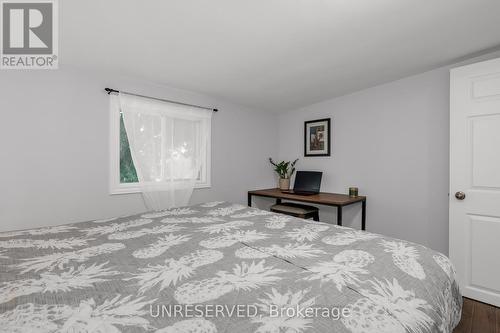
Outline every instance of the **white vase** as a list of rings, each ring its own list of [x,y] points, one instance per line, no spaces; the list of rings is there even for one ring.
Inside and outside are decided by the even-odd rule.
[[[290,179],[288,178],[280,178],[279,181],[279,189],[283,191],[289,190],[290,186]]]

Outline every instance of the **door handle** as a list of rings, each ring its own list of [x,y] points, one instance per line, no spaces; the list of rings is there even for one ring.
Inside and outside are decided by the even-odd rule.
[[[464,200],[466,198],[466,194],[464,192],[460,191],[456,192],[455,195],[456,199],[460,200]]]

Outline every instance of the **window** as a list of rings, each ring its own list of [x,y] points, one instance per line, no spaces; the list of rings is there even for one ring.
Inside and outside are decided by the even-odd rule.
[[[123,184],[137,183],[138,179],[135,167],[133,163],[128,140],[125,128],[123,121],[123,117],[120,113],[120,140],[119,144],[120,154],[120,171],[120,183]]]
[[[127,134],[122,114],[118,105],[112,105],[110,109],[110,122],[111,126],[110,135],[110,150],[111,154],[110,173],[110,194],[116,194],[137,193],[141,192],[138,182],[138,176],[133,162]],[[210,134],[208,138],[206,154],[203,157],[195,188],[205,188],[210,187],[210,157],[211,153],[210,148]],[[182,144],[182,132],[177,134],[178,140],[172,139],[177,142],[181,150],[183,149]],[[159,135],[165,125],[162,121],[161,126],[154,126]],[[177,171],[174,176],[182,180],[182,173]],[[182,120],[177,121],[182,123]]]

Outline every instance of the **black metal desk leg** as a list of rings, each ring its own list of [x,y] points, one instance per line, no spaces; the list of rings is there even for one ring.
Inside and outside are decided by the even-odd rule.
[[[337,225],[342,226],[342,206],[338,206],[337,209]]]
[[[362,230],[366,230],[366,200],[363,200],[362,203],[362,215],[361,228]]]
[[[251,207],[252,205],[252,196],[249,192],[248,194],[248,206]]]

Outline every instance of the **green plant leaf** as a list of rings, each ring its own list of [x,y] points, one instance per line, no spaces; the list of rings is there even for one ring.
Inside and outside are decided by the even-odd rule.
[[[289,161],[285,161],[275,162],[270,156],[269,161],[273,166],[274,167],[274,171],[278,174],[280,178],[284,179],[288,179],[292,176],[295,171],[295,164],[297,163],[298,159],[294,160],[293,162]]]

